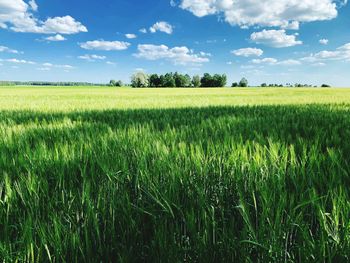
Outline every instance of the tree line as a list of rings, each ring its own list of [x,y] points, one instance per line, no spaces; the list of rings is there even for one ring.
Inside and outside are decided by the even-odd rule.
[[[0,81],[0,86],[106,86],[106,84],[101,84],[86,82],[58,82],[38,81]]]
[[[212,75],[206,72],[203,76],[196,75],[192,77],[187,74],[182,74],[177,72],[173,73],[171,72],[163,75],[153,74],[148,75],[143,72],[138,72],[133,74],[131,78],[131,86],[139,88],[142,87],[154,87],[152,88],[168,87],[225,87],[227,83],[227,77],[224,73],[223,75],[217,74]]]

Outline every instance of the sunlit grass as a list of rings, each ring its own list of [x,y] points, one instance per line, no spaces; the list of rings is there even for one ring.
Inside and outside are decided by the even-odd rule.
[[[94,87],[90,88],[84,87],[0,87],[0,109],[5,110],[28,109],[44,111],[63,111],[80,110],[123,109],[158,108],[192,107],[246,105],[265,105],[288,104],[307,104],[316,103],[320,104],[337,103],[348,103],[350,100],[350,89],[327,89],[305,88],[225,88],[169,89],[143,89]]]
[[[345,89],[328,90],[296,89],[268,89],[144,90],[100,88],[0,88],[0,242],[0,262],[279,262],[350,262],[350,142],[349,91]]]

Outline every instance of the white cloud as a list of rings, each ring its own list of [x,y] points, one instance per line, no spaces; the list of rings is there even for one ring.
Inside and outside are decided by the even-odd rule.
[[[44,67],[41,67],[37,68],[37,70],[42,71],[49,71],[52,69],[50,68]]]
[[[115,62],[107,61],[106,64],[111,65],[116,65],[116,63]]]
[[[231,53],[237,56],[249,57],[254,56],[260,56],[264,53],[263,50],[256,48],[244,48],[240,49],[231,51]]]
[[[164,45],[138,45],[138,53],[133,55],[136,57],[143,58],[149,60],[153,60],[166,59],[171,61],[175,64],[179,64],[183,65],[190,64],[199,64],[209,62],[209,58],[200,54],[196,54],[191,50],[186,47],[178,47],[170,48]]]
[[[74,67],[70,65],[66,65],[68,64],[64,65],[54,65],[55,67],[64,69],[68,70],[69,69],[73,69]]]
[[[262,44],[273,47],[278,48],[290,47],[292,46],[301,45],[303,42],[296,39],[297,35],[287,35],[285,30],[264,30],[260,32],[255,32],[251,34],[251,40],[255,42],[255,43]]]
[[[319,43],[323,45],[327,45],[329,42],[329,40],[327,39],[321,39],[320,38]]]
[[[145,34],[148,32],[146,28],[142,28],[138,31]]]
[[[65,41],[67,39],[62,36],[63,35],[58,34],[54,36],[52,36],[46,37],[45,40],[50,41],[57,42],[61,41]]]
[[[20,52],[16,50],[8,48],[9,47],[4,46],[0,46],[0,52],[3,52],[15,54],[19,54]]]
[[[18,32],[43,33],[41,34],[75,34],[81,32],[87,32],[87,28],[79,22],[70,16],[48,18],[45,22],[38,19],[33,15],[33,11],[38,11],[38,6],[34,0],[30,1],[27,3],[23,0],[0,0],[0,27],[4,29],[9,29]]]
[[[55,34],[53,33],[68,34],[75,34],[81,32],[87,32],[87,28],[84,26],[79,22],[75,21],[75,19],[70,16],[63,16],[65,17],[60,17],[48,18],[44,23],[42,27],[43,34],[44,33],[50,33]]]
[[[30,0],[28,3],[30,7],[33,11],[38,11],[38,6],[36,2],[34,1],[36,0]]]
[[[83,43],[80,44],[80,47],[84,49],[91,50],[97,50],[112,51],[127,50],[130,45],[131,44],[127,42],[115,41],[108,41],[100,40],[96,40],[94,41],[90,41]]]
[[[58,68],[66,70],[73,69],[74,69],[74,67],[70,65],[64,64],[66,65],[55,64],[49,63],[47,62],[42,64],[43,68]]]
[[[285,60],[277,62],[277,65],[292,66],[302,65],[300,64],[302,63],[298,60],[292,59],[287,59],[289,60]]]
[[[191,12],[196,16],[201,17],[211,15],[219,15],[224,17],[225,21],[233,25],[237,25],[241,27],[260,26],[275,26],[283,28],[295,28],[299,27],[299,22],[308,22],[328,20],[335,18],[338,14],[337,7],[337,3],[339,3],[338,8],[347,3],[343,2],[341,5],[338,0],[306,0],[302,1],[296,0],[218,0],[180,0],[180,7]]]
[[[155,23],[154,25],[149,28],[151,29],[149,29],[151,33],[154,33],[158,31],[163,32],[168,34],[172,34],[173,30],[173,26],[166,22],[162,21]]]
[[[318,62],[313,64],[311,65],[317,67],[322,67],[326,66],[326,63],[321,62]]]
[[[101,60],[105,60],[106,58],[106,56],[93,55],[91,55],[85,54],[87,55],[80,56],[77,58],[89,61]]]
[[[275,64],[279,61],[277,59],[273,58],[264,58],[262,59],[254,59],[253,58],[252,63],[257,64]]]
[[[20,60],[15,58],[11,59],[4,60],[11,63],[22,64],[32,64],[30,65],[36,64],[35,62],[31,61],[24,60]]]
[[[125,37],[129,39],[134,39],[138,37],[134,34],[125,34]]]
[[[298,60],[292,59],[282,60],[280,61],[274,58],[265,58],[261,59],[253,59],[251,62],[254,64],[261,64],[274,65],[291,66],[301,65],[301,62]]]
[[[201,51],[199,54],[201,55],[199,56],[207,57],[211,57],[212,55],[213,54],[209,53]]]
[[[281,25],[282,30],[283,29],[290,30],[299,30],[300,24],[298,21],[294,21],[290,22],[286,23],[288,24]]]
[[[335,50],[325,50],[311,55],[307,57],[302,58],[301,60],[308,62],[315,63],[315,62],[334,61],[338,60],[343,61],[350,61],[350,43],[348,43],[340,47]]]

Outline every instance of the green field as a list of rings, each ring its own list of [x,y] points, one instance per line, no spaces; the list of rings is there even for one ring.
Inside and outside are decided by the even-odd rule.
[[[152,89],[104,88],[0,87],[0,262],[350,262],[350,89]]]

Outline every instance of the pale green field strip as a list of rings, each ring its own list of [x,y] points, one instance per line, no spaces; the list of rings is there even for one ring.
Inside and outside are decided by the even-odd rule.
[[[44,111],[61,111],[82,110],[127,109],[156,108],[202,107],[213,106],[252,105],[274,105],[297,104],[339,104],[350,103],[350,89],[344,89],[337,88],[327,89],[305,88],[215,88],[161,89],[142,89],[98,87],[0,87],[0,110],[24,110],[26,109]]]

